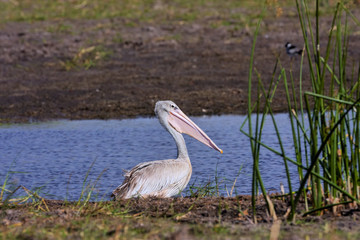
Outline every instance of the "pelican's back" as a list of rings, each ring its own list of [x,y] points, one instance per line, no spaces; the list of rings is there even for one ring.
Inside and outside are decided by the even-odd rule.
[[[166,197],[170,197],[180,193],[185,188],[189,181],[191,176],[192,170],[191,164],[189,158],[187,161],[176,159],[169,160],[164,160],[140,163],[125,174],[125,178],[122,184],[114,190],[112,196],[118,199],[136,197],[140,196],[145,197],[149,196]]]

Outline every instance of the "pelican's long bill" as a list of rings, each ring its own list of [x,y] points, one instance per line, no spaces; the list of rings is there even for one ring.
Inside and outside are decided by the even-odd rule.
[[[220,153],[224,153],[223,152],[206,134],[189,118],[178,108],[174,109],[173,109],[168,113],[170,113],[168,119],[169,124],[177,131],[180,133],[184,133],[196,139],[206,145],[220,152]]]

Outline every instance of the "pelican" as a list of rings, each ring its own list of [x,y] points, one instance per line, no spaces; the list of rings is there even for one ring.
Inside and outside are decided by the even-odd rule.
[[[141,163],[125,173],[125,178],[122,184],[113,191],[112,195],[116,200],[137,197],[147,197],[151,196],[162,197],[170,197],[179,194],[187,185],[190,179],[192,172],[192,168],[185,142],[182,133],[187,134],[208,146],[222,153],[223,151],[191,120],[186,116],[174,102],[170,101],[158,101],[155,106],[155,113],[161,124],[173,137],[177,146],[177,158],[173,159],[152,161]]]

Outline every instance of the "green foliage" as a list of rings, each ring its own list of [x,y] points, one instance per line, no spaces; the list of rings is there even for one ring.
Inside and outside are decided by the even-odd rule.
[[[59,23],[51,25],[46,28],[48,32],[53,33],[70,33],[71,31],[71,26],[63,23]]]
[[[10,167],[10,168],[6,174],[4,181],[1,187],[0,196],[0,207],[7,207],[11,204],[15,203],[16,204],[27,202],[29,199],[33,201],[36,201],[38,194],[41,189],[41,187],[37,188],[37,190],[33,192],[30,191],[24,187],[20,185],[17,185],[15,181],[14,183],[11,179],[12,174],[17,173],[27,173],[25,172],[13,171],[12,169],[16,163],[16,161],[13,161],[13,162]],[[24,189],[27,194],[27,196],[15,198],[13,197],[14,195],[19,189]]]
[[[92,46],[84,48],[81,48],[74,57],[68,60],[62,61],[60,61],[60,65],[67,71],[73,70],[74,69],[81,68],[86,69],[86,70],[96,66],[99,62],[105,59],[111,55],[111,52],[100,45],[101,46]]]
[[[208,181],[200,185],[196,184],[196,180],[190,187],[189,185],[189,190],[187,193],[191,197],[201,198],[206,197],[220,197],[220,190],[221,192],[225,192],[227,193],[227,197],[234,197],[232,196],[237,194],[236,193],[235,187],[237,180],[240,175],[242,170],[242,166],[241,166],[235,179],[228,179],[225,177],[219,177],[218,174],[217,170],[217,166],[216,164],[215,176],[213,181]],[[228,186],[232,186],[229,189]]]
[[[227,1],[213,0],[209,1],[199,0],[180,0],[168,1],[146,0],[139,0],[135,1],[129,0],[124,0],[120,1],[112,0],[105,1],[97,0],[90,1],[78,0],[67,1],[57,0],[50,1],[44,0],[12,0],[10,1],[0,1],[0,22],[19,21],[31,22],[49,20],[76,19],[90,19],[119,18],[134,19],[141,22],[151,22],[155,21],[160,22],[176,21],[191,22],[195,20],[214,18],[220,19],[227,18],[234,19],[235,24],[241,18],[241,22],[253,19],[254,15],[247,19],[243,19],[244,8],[251,9],[251,12],[256,14],[257,8],[262,1],[261,0],[251,1],[241,1],[233,0]],[[276,1],[269,1],[269,6],[276,5]],[[293,1],[288,0],[282,5],[287,5]]]
[[[300,25],[303,33],[304,45],[304,53],[301,58],[299,79],[300,85],[300,90],[296,92],[292,69],[287,69],[281,66],[280,60],[276,60],[274,74],[280,63],[280,72],[277,79],[284,82],[293,141],[295,159],[290,158],[282,146],[282,139],[271,108],[271,103],[277,87],[272,80],[268,90],[264,88],[260,74],[258,74],[256,86],[258,90],[257,100],[253,105],[251,101],[252,83],[252,64],[250,65],[248,118],[243,125],[248,122],[249,130],[248,134],[241,128],[242,132],[250,138],[254,162],[253,179],[253,198],[258,194],[258,186],[261,186],[262,193],[266,196],[259,169],[259,153],[262,147],[269,149],[283,158],[288,182],[292,211],[290,216],[295,217],[296,206],[302,195],[308,207],[308,201],[312,202],[311,211],[306,214],[320,211],[353,201],[359,202],[360,142],[360,64],[359,59],[353,59],[349,64],[348,45],[351,23],[353,28],[360,27],[359,20],[355,18],[343,3],[339,3],[334,10],[333,21],[329,27],[328,40],[326,44],[320,42],[320,1],[316,1],[314,6],[315,10],[313,16],[307,1],[296,2]],[[280,150],[273,149],[261,142],[263,121],[267,114],[271,116],[278,139]],[[293,197],[291,178],[288,169],[288,162],[295,164],[298,168],[300,186]],[[302,92],[303,64],[306,58],[310,73],[309,77],[312,83],[312,92]],[[253,130],[251,115],[256,109],[255,134]],[[307,189],[311,190],[310,198],[308,198]],[[319,51],[325,45],[325,51]],[[257,31],[254,40],[255,45]],[[254,59],[252,54],[251,63]]]

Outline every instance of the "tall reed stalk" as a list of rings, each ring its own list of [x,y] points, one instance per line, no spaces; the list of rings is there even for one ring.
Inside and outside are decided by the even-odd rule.
[[[318,0],[311,7],[308,1],[295,1],[304,42],[304,51],[300,61],[299,92],[296,91],[294,76],[291,69],[286,69],[277,58],[275,66],[280,65],[280,72],[277,78],[283,81],[288,105],[289,123],[294,149],[292,155],[297,159],[292,159],[289,152],[284,151],[282,138],[275,120],[271,105],[277,86],[273,81],[276,77],[275,70],[268,91],[264,87],[259,73],[256,82],[252,76],[255,44],[259,29],[256,29],[249,70],[248,105],[248,117],[240,129],[250,140],[253,157],[253,210],[254,212],[259,185],[266,200],[266,193],[263,186],[259,169],[260,149],[264,147],[278,155],[283,160],[288,183],[291,208],[290,218],[294,219],[296,209],[301,198],[305,201],[305,214],[320,212],[338,205],[353,202],[359,203],[360,188],[359,184],[360,164],[360,66],[359,58],[350,60],[348,54],[348,44],[350,40],[350,26],[358,28],[360,24],[359,20],[351,13],[344,3],[340,2],[335,7],[331,25],[329,27],[327,42],[320,41],[320,5]],[[278,141],[279,149],[274,149],[262,142],[262,134],[263,122],[267,114],[271,117]],[[303,92],[303,64],[307,64],[309,72],[305,79],[311,81],[312,91]],[[288,162],[296,165],[300,185],[296,186],[292,184]],[[258,90],[256,103],[251,103],[251,94],[256,89]],[[243,130],[246,121],[248,125],[248,133]],[[256,114],[253,122],[252,115],[254,109]],[[314,14],[309,10],[315,8]],[[292,189],[297,189],[294,194]]]

